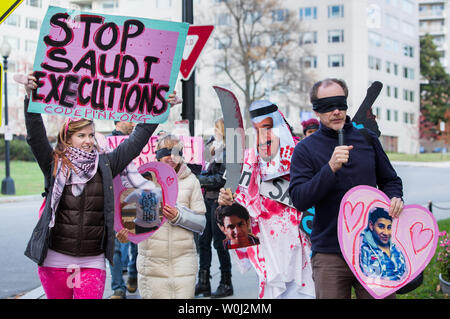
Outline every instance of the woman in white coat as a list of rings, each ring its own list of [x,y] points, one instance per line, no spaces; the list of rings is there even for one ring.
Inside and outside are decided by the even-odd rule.
[[[176,207],[164,206],[162,213],[169,220],[149,238],[138,244],[137,268],[138,272],[138,286],[141,297],[145,299],[155,298],[164,299],[182,299],[194,297],[196,274],[198,270],[197,253],[193,237],[193,231],[201,232],[204,228],[206,220],[204,216],[206,210],[199,181],[183,161],[182,154],[182,145],[179,139],[172,135],[167,135],[158,140],[156,156],[158,160],[171,166],[177,172],[179,189]]]

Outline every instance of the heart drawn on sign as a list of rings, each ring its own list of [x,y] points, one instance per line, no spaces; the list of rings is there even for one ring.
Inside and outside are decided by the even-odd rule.
[[[433,230],[428,228],[427,229],[423,229],[423,224],[420,222],[416,222],[411,226],[410,231],[414,252],[417,254],[421,251],[427,247],[433,238]]]
[[[166,181],[168,186],[171,186],[175,180],[174,178],[169,176],[170,177],[167,177]]]
[[[338,220],[338,239],[343,256],[355,276],[368,292],[375,298],[385,298],[407,284],[421,273],[430,261],[435,252],[438,238],[438,227],[434,216],[425,208],[419,205],[405,205],[400,217],[392,219],[388,214],[390,199],[381,191],[373,187],[362,185],[350,189],[344,196],[341,202]]]
[[[363,215],[362,213],[364,209],[364,203],[360,202],[356,203],[357,204],[353,207],[351,202],[346,202],[343,209],[344,217],[345,222],[347,231],[349,232],[353,231],[356,226]]]

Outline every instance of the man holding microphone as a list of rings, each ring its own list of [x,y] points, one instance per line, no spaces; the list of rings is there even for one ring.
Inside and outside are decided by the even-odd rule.
[[[319,130],[307,138],[299,142],[295,148],[291,161],[289,193],[294,206],[300,211],[305,211],[311,207],[315,206],[315,215],[311,234],[313,279],[315,283],[316,299],[351,298],[351,287],[354,287],[357,298],[372,298],[355,277],[343,258],[339,245],[337,233],[337,223],[341,199],[348,190],[359,185],[366,185],[377,187],[391,199],[389,215],[397,219],[403,208],[402,193],[402,182],[393,168],[376,135],[368,129],[366,136],[353,126],[347,112],[347,104],[348,88],[343,80],[335,79],[325,79],[314,84],[310,96],[314,111],[320,122]],[[395,298],[395,294],[388,297]]]

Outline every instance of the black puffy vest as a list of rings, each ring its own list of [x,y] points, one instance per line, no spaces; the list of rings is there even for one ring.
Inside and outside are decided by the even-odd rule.
[[[66,186],[63,191],[57,211],[55,215],[55,224],[51,231],[50,244],[49,248],[61,253],[73,256],[95,256],[104,253],[105,228],[104,217],[104,197],[102,179],[101,175],[98,170],[93,178],[87,183],[82,193],[76,198],[72,193],[71,186]]]

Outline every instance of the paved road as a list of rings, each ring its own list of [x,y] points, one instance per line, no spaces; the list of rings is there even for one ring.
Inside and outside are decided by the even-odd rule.
[[[7,298],[25,292],[32,291],[40,285],[37,273],[37,266],[22,254],[37,219],[37,213],[42,200],[38,197],[17,200],[8,204],[1,201],[5,200],[0,197],[0,249],[2,256],[0,260],[0,298]],[[396,170],[403,180],[404,186],[404,198],[406,204],[419,204],[425,206],[431,199],[438,207],[450,208],[450,167],[426,167],[401,164],[393,164]],[[243,276],[238,272],[237,267],[233,267],[233,281],[235,285],[235,293],[234,298],[257,298],[257,281],[256,273],[252,270]],[[212,272],[213,277],[212,281],[213,289],[217,287],[220,277],[217,258],[214,256]],[[433,212],[437,219],[450,218],[450,210],[443,210],[433,207]],[[110,289],[110,277],[108,277],[105,293],[105,299],[112,293]]]
[[[32,200],[34,201],[22,201],[11,203],[4,203],[0,204],[0,255],[1,253],[0,264],[1,273],[0,280],[0,298],[7,298],[22,292],[31,290],[41,285],[37,273],[37,268],[36,264],[26,257],[23,253],[30,235],[37,221],[37,213],[40,207],[41,201]]]

